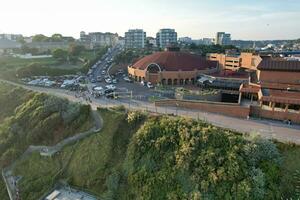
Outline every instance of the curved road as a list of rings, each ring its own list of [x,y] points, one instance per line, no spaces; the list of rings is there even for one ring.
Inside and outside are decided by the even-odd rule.
[[[75,93],[68,91],[59,89],[38,87],[34,86],[30,86],[14,83],[9,81],[5,81],[5,82],[31,90],[39,92],[43,92],[54,95],[67,98],[72,101],[90,104],[94,110],[99,106],[102,107],[109,107],[118,105],[122,105],[129,109],[140,110],[144,110],[157,113],[164,114],[170,114],[193,118],[196,119],[201,119],[211,123],[214,125],[244,133],[255,134],[261,135],[262,137],[275,139],[282,142],[290,142],[300,144],[300,125],[286,125],[282,123],[275,121],[266,120],[250,119],[245,119],[235,118],[217,114],[211,113],[202,112],[202,111],[168,107],[155,107],[154,104],[141,101],[127,101],[123,100],[121,101],[104,99],[96,99],[92,98],[92,103],[88,102],[83,99],[79,98],[75,98]]]

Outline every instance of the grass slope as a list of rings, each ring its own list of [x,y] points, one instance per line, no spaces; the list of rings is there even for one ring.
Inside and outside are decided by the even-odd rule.
[[[297,188],[299,184],[300,176],[294,175],[300,167],[300,147],[291,145],[271,142],[259,139],[250,140],[237,133],[222,129],[202,122],[179,118],[161,117],[149,117],[144,121],[135,120],[135,116],[127,115],[123,112],[101,109],[100,112],[104,120],[104,126],[100,133],[91,136],[73,145],[66,147],[63,151],[51,158],[45,158],[36,154],[18,164],[14,173],[23,177],[20,182],[23,199],[36,199],[49,189],[59,180],[67,181],[71,185],[95,194],[103,199],[197,199],[201,198],[222,199],[263,199],[298,198]]]
[[[104,126],[100,133],[93,135],[74,145],[66,147],[63,151],[52,158],[45,158],[38,155],[34,155],[18,164],[14,173],[23,177],[20,182],[20,186],[23,199],[35,199],[39,197],[52,186],[55,181],[62,179],[66,180],[70,185],[88,190],[88,191],[97,195],[112,196],[115,194],[110,184],[111,179],[121,180],[120,174],[123,162],[126,156],[127,145],[140,123],[129,125],[126,119],[126,113],[102,109],[99,111],[104,121]]]
[[[1,84],[0,89],[0,169],[10,164],[17,158],[27,149],[29,145],[51,145],[55,144],[63,139],[79,132],[89,130],[93,125],[93,120],[90,114],[90,107],[88,106],[72,103],[65,99],[29,91],[6,84]],[[6,189],[2,181],[0,183],[0,199],[4,199],[7,198]]]

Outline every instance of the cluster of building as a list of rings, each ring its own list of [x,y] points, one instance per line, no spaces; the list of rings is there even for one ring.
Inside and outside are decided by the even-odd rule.
[[[231,43],[231,34],[223,32],[219,32],[216,34],[216,38],[212,39],[213,38],[205,38],[197,40],[193,40],[192,38],[188,37],[182,37],[178,39],[177,38],[177,32],[173,29],[168,28],[164,28],[159,30],[156,35],[156,38],[146,36],[146,32],[142,29],[132,29],[128,30],[125,34],[125,48],[132,48],[137,49],[146,47],[146,44],[150,44],[151,46],[156,47],[163,49],[164,49],[169,46],[173,46],[177,44],[177,43],[186,44],[191,44],[193,43],[199,45],[201,44],[206,45],[218,44],[221,45],[230,45]]]
[[[119,37],[117,33],[112,33],[108,32],[104,33],[100,32],[92,32],[87,34],[83,31],[81,31],[80,34],[80,42],[81,42],[87,47],[92,49],[101,46],[114,46],[118,43],[119,39]]]
[[[132,48],[134,49],[145,48],[147,43],[151,44],[154,47],[162,48],[163,49],[171,45],[173,45],[177,44],[177,33],[175,29],[171,29],[165,28],[166,29],[161,29],[157,32],[156,37],[157,38],[148,37],[147,39],[146,32],[143,31],[143,29],[132,29],[128,30],[125,34],[125,48]]]
[[[287,119],[300,124],[300,62],[296,60],[288,60],[283,58],[266,55],[250,53],[239,53],[232,50],[228,51],[224,54],[208,54],[206,58],[198,55],[182,52],[177,48],[167,48],[165,51],[146,56],[128,67],[128,72],[129,76],[137,81],[150,82],[155,84],[172,85],[177,85],[198,84],[205,86],[236,91],[232,93],[237,95],[239,104],[251,105],[253,109],[251,113],[258,116],[267,115],[271,115],[268,118],[283,120]],[[266,114],[266,110],[272,112]]]

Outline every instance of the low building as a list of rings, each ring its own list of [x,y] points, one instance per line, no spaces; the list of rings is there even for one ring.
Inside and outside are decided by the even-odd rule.
[[[154,83],[166,84],[171,85],[179,85],[192,84],[196,83],[197,77],[201,74],[209,74],[214,73],[218,71],[218,63],[214,61],[209,61],[204,57],[197,55],[188,53],[180,52],[178,48],[168,48],[166,51],[154,53],[141,59],[132,65],[128,67],[128,72],[129,76],[133,78],[137,81],[144,81]]]
[[[268,118],[280,120],[289,120],[296,123],[300,123],[300,61],[288,61],[281,59],[269,59],[264,59],[258,64],[256,72],[247,84],[242,84],[240,88],[240,101],[244,98],[250,98],[252,103],[257,101],[258,107],[253,106],[253,111],[252,115]]]
[[[83,31],[81,31],[80,34],[80,41],[83,43],[85,43],[90,46],[90,48],[100,47],[109,46],[115,46],[118,42],[119,37],[117,33],[113,33],[105,32],[107,33],[97,32],[92,32],[87,34]]]
[[[7,39],[3,38],[5,39],[0,39],[0,49],[4,50],[5,49],[12,49],[21,48],[22,45],[19,43],[15,41]]]
[[[229,69],[230,70],[238,70],[241,68],[252,70],[256,70],[256,68],[262,59],[261,56],[251,53],[241,53],[241,54],[229,52],[225,54],[212,53],[207,55],[207,59],[213,61],[217,61],[219,64],[220,68],[224,69],[225,70]]]

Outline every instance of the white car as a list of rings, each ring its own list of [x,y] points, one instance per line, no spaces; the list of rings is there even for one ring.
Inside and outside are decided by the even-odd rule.
[[[109,78],[105,79],[105,82],[109,84],[113,83],[111,82],[113,81]]]
[[[115,90],[116,88],[116,86],[111,84],[109,85],[104,86],[108,89]]]
[[[151,82],[148,82],[147,85],[148,88],[153,88],[154,87]]]

